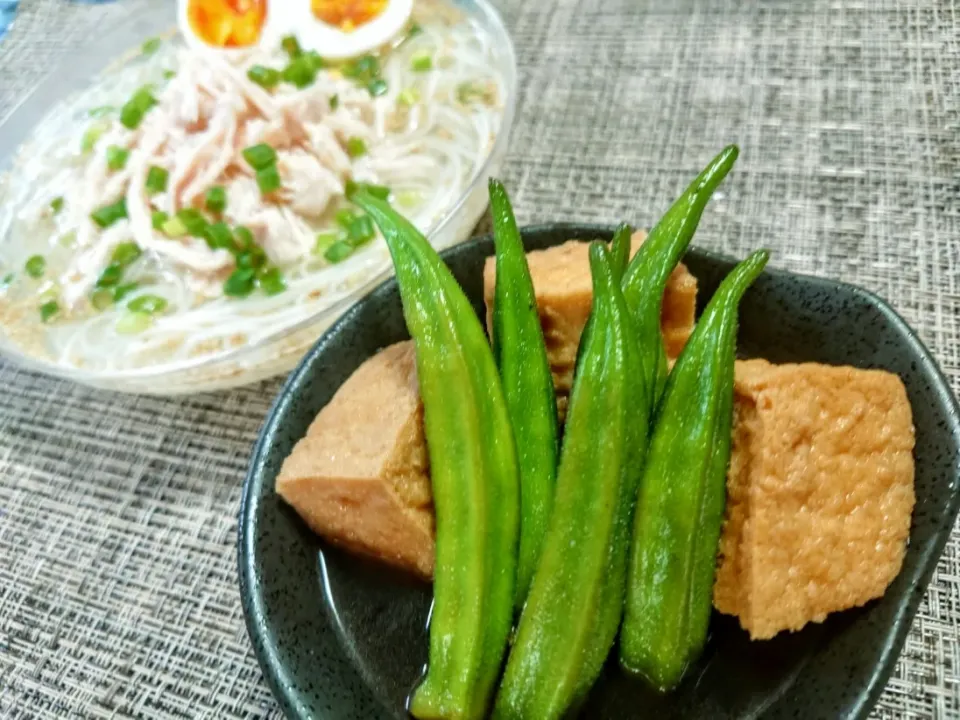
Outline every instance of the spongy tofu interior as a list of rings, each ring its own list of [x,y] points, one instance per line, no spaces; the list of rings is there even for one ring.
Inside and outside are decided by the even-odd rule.
[[[562,416],[572,384],[579,339],[592,307],[592,285],[588,259],[589,243],[573,240],[544,250],[528,252],[527,257],[533,283],[549,361],[558,397],[558,405]],[[691,334],[695,321],[697,281],[681,263],[670,277],[664,294],[661,316],[661,328],[668,357],[675,360]],[[495,257],[487,258],[484,269],[484,297],[487,310],[487,330],[492,333],[492,313],[496,274]],[[647,235],[639,230],[631,237],[631,258]]]
[[[727,487],[728,500],[713,602],[719,611],[736,616],[753,638],[768,638],[783,630],[798,630],[809,622],[821,622],[828,613],[858,606],[882,594],[901,568],[914,502],[914,430],[909,402],[900,379],[887,372],[810,364],[773,365],[761,359],[737,363],[733,444]]]
[[[432,499],[413,344],[409,341],[390,346],[362,364],[340,388],[327,406],[320,412],[283,465],[275,489],[299,513],[315,532],[334,542],[415,571],[426,578],[432,574],[434,557]]]

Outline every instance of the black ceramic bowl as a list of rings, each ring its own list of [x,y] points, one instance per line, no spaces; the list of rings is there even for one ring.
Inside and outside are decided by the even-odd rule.
[[[902,571],[882,598],[862,608],[830,616],[827,622],[765,642],[751,643],[732,619],[715,614],[706,652],[678,690],[659,698],[609,665],[589,697],[584,718],[826,718],[866,716],[889,676],[956,515],[960,437],[960,411],[934,360],[903,320],[878,298],[853,286],[773,270],[764,273],[742,301],[738,353],[777,362],[810,361],[884,369],[897,373],[906,385],[916,424],[916,503],[909,545]],[[432,593],[429,586],[324,545],[273,492],[275,478],[285,457],[335,391],[362,362],[384,346],[407,338],[396,284],[391,279],[355,305],[323,336],[288,379],[261,432],[247,477],[239,521],[239,573],[243,606],[253,646],[270,686],[288,717],[325,719],[405,717],[404,703],[427,658],[426,620]],[[478,313],[482,313],[482,266],[494,249],[488,236],[449,250],[444,256]],[[527,249],[545,248],[571,238],[610,239],[611,228],[553,224],[522,231]],[[733,261],[695,249],[684,260],[699,282],[701,303],[711,295]]]

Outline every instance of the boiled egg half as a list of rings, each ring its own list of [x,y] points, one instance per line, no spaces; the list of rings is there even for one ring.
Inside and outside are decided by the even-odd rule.
[[[290,28],[286,33],[295,35],[302,48],[315,51],[322,57],[335,60],[351,58],[374,50],[387,44],[403,31],[412,12],[413,0],[273,0],[270,11],[278,15],[277,23],[272,26],[275,31],[282,27]]]
[[[178,0],[178,23],[180,31],[189,45],[195,47],[208,47],[229,50],[249,48],[257,45],[269,32],[276,19],[272,17],[272,5],[280,4],[274,1],[268,9],[268,0]]]

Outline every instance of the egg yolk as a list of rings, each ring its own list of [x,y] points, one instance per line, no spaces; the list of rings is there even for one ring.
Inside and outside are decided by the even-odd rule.
[[[266,0],[190,0],[188,7],[188,18],[193,31],[207,44],[219,47],[243,47],[255,44],[259,38],[266,14]]]
[[[349,32],[379,16],[388,4],[388,0],[311,0],[311,4],[314,15],[320,20],[345,32]]]

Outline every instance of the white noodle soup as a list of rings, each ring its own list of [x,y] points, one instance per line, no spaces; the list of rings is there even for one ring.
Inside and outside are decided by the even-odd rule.
[[[345,198],[350,182],[372,184],[428,235],[446,220],[483,171],[500,134],[513,80],[503,73],[503,47],[481,22],[441,0],[416,0],[410,20],[388,46],[351,60],[328,60],[311,53],[308,61],[280,43],[226,53],[184,44],[179,34],[160,38],[104,71],[92,86],[52,108],[21,147],[0,182],[0,320],[6,344],[24,357],[96,385],[116,376],[196,367],[285,336],[285,343],[259,359],[203,376],[192,386],[237,384],[249,367],[263,361],[272,366],[246,379],[286,369],[319,333],[308,321],[342,305],[389,268],[389,254],[373,223]]]

